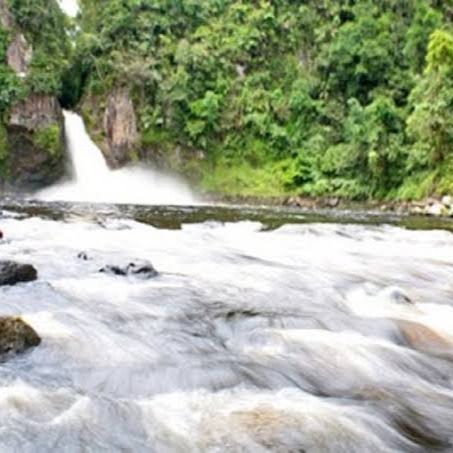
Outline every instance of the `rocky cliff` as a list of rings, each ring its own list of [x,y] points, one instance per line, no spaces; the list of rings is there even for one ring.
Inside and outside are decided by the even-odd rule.
[[[140,139],[137,127],[137,121],[134,106],[128,91],[126,88],[115,88],[109,93],[101,98],[92,96],[85,98],[79,107],[86,122],[90,134],[102,151],[110,167],[115,168],[125,165],[136,157],[139,147]]]
[[[8,70],[16,75],[17,79],[16,85],[19,93],[2,112],[0,126],[0,187],[4,189],[36,189],[52,183],[61,178],[64,173],[64,127],[62,111],[56,95],[48,94],[43,94],[29,82],[29,78],[33,57],[33,46],[26,38],[27,30],[22,30],[17,24],[6,0],[0,0],[0,27],[7,32],[9,39],[4,61],[0,63]]]
[[[5,180],[6,187],[25,189],[35,189],[53,183],[64,174],[64,141],[62,112],[56,97],[46,95],[32,94],[25,100],[13,106],[6,126],[8,150]]]

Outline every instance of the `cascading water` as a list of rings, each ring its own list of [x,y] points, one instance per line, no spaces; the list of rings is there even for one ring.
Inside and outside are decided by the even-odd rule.
[[[180,230],[166,230],[132,220],[119,217],[129,208],[119,206],[109,214],[98,211],[82,216],[62,205],[48,218],[7,213],[0,215],[0,226],[9,239],[0,243],[3,258],[32,263],[39,271],[39,281],[9,288],[0,287],[1,314],[21,314],[43,339],[39,347],[0,365],[0,452],[10,453],[61,452],[213,453],[316,452],[353,453],[453,451],[453,287],[451,280],[453,265],[453,235],[439,231],[412,231],[386,226],[332,225],[287,225],[271,232],[256,222],[184,224]],[[160,274],[152,279],[98,272],[105,265],[150,259]],[[160,214],[161,218],[188,211],[175,208]]]
[[[136,166],[113,170],[109,169],[101,152],[88,135],[81,117],[75,113],[64,111],[67,147],[73,170],[72,181],[62,183],[44,190],[37,194],[38,199],[49,201],[72,201],[102,203],[146,204],[153,205],[185,205],[194,204],[194,198],[187,186],[182,182],[145,167]]]

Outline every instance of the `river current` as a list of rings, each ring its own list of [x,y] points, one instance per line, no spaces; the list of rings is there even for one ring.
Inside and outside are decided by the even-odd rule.
[[[32,263],[39,271],[39,281],[0,289],[2,315],[22,314],[44,341],[33,351],[0,365],[0,452],[382,452],[453,451],[453,234],[443,229],[413,230],[371,218],[334,219],[283,212],[218,208],[174,208],[86,206],[31,203],[11,206],[1,212],[0,225],[6,237],[0,244],[2,258]],[[149,281],[131,276],[117,276],[98,272],[104,265],[125,264],[137,260],[150,260],[160,274]]]

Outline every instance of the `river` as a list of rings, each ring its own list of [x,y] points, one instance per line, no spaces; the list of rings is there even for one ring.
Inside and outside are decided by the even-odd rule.
[[[0,452],[382,452],[453,451],[453,237],[450,222],[426,224],[411,219],[352,213],[304,213],[288,210],[216,207],[166,207],[13,201],[4,203],[0,225],[6,237],[0,244],[3,258],[32,263],[39,271],[39,281],[0,289],[2,314],[22,314],[44,340],[39,347],[0,366]],[[103,266],[139,260],[150,260],[160,275],[147,280],[132,276],[119,276],[98,272]]]

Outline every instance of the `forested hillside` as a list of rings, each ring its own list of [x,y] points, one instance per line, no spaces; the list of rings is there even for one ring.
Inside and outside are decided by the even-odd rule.
[[[18,22],[38,38],[42,53],[34,58],[29,86],[38,91],[58,91],[63,106],[80,109],[96,142],[113,141],[107,131],[115,126],[115,104],[124,106],[123,117],[132,117],[130,124],[123,125],[111,161],[121,165],[128,160],[149,159],[184,173],[206,190],[224,193],[267,195],[294,193],[310,195],[336,195],[357,199],[380,198],[414,198],[453,192],[453,36],[450,26],[453,19],[453,7],[440,0],[311,0],[303,1],[281,0],[256,1],[224,0],[81,0],[74,50],[68,49],[62,58],[62,43],[48,38],[47,28],[55,25],[54,19],[34,21],[29,12],[40,2],[8,0],[18,12]],[[6,84],[0,99],[2,106],[17,92],[16,82]],[[56,54],[51,62],[43,56]]]
[[[56,181],[64,172],[64,150],[62,118],[58,98],[62,96],[66,71],[71,67],[70,63],[72,50],[69,37],[70,25],[55,0],[0,0],[0,188],[5,187],[35,188]]]

